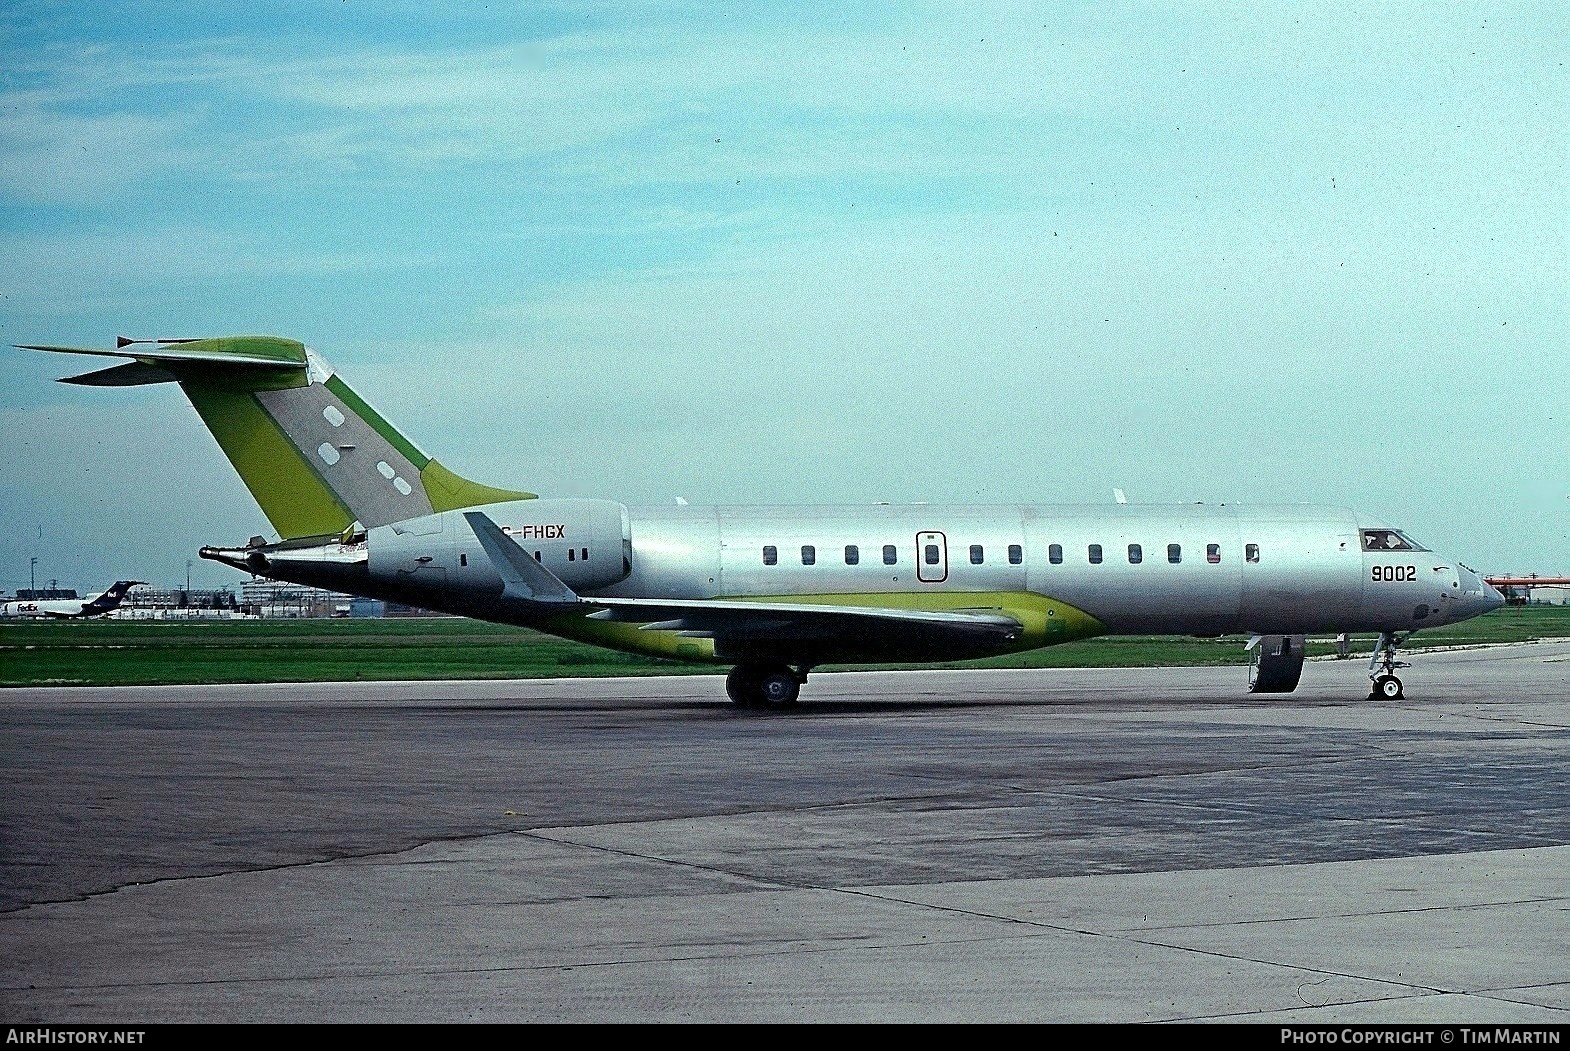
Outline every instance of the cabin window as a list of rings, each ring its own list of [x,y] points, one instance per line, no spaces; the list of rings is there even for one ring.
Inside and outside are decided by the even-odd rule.
[[[467,553],[460,553],[460,566],[465,567],[468,565],[467,557]]]
[[[1018,565],[1022,563],[1022,546],[1017,544],[1013,544],[1008,546],[1008,562],[1013,565]]]
[[[1259,550],[1259,545],[1250,543],[1245,546],[1245,558],[1248,563],[1258,563],[1260,555]]]
[[[1182,562],[1181,546],[1178,544],[1169,544],[1167,547],[1167,557],[1170,564],[1178,564]]]
[[[568,561],[575,561],[575,550],[570,548],[567,551]]]
[[[982,545],[970,545],[969,550],[970,563],[977,565],[983,564],[984,560],[984,553]]]
[[[893,565],[897,564],[897,549],[895,545],[890,544],[883,547],[883,561],[885,565]]]
[[[932,544],[927,544],[924,549],[924,559],[927,565],[938,565],[940,560],[939,546]]]
[[[801,548],[801,561],[803,565],[814,565],[816,560],[815,545],[803,545]]]
[[[1048,547],[1049,562],[1054,565],[1061,564],[1063,560],[1063,552],[1062,545],[1054,543]]]
[[[777,548],[773,545],[765,545],[762,550],[763,558],[763,564],[767,566],[772,566],[777,564],[778,558]]]
[[[582,560],[588,560],[589,556],[589,551],[587,547],[580,549],[580,556]]]
[[[535,561],[540,562],[542,561],[542,552],[537,550],[533,553]]]
[[[1207,545],[1206,552],[1207,562],[1213,564],[1217,564],[1221,562],[1221,549],[1219,544],[1212,543]]]
[[[1129,544],[1127,548],[1127,556],[1130,564],[1138,564],[1142,562],[1142,547],[1138,544]]]
[[[1101,564],[1103,560],[1103,552],[1102,545],[1098,544],[1090,544],[1088,547],[1088,559],[1091,564]]]
[[[847,545],[844,550],[844,559],[846,564],[854,566],[859,564],[859,547],[856,545]]]

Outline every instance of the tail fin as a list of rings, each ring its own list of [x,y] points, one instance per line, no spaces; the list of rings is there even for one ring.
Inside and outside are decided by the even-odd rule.
[[[264,335],[154,342],[120,339],[115,351],[38,345],[20,349],[129,358],[129,362],[61,381],[102,387],[177,382],[240,475],[275,530],[284,539],[341,533],[355,524],[367,528],[435,512],[501,501],[533,498],[534,494],[490,487],[461,478],[418,449],[343,382],[319,355],[295,341]]]
[[[112,611],[120,606],[131,587],[148,583],[144,581],[128,580],[121,580],[116,582],[109,588],[85,606],[83,612],[89,614],[94,614]]]

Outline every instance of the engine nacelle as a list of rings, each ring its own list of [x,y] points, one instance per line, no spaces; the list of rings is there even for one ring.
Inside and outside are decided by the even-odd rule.
[[[404,588],[457,590],[477,596],[495,594],[502,586],[501,578],[464,516],[465,511],[482,511],[524,550],[574,590],[591,590],[616,583],[630,574],[630,520],[625,505],[604,500],[534,499],[443,512],[377,527],[367,531],[368,571],[372,580]]]

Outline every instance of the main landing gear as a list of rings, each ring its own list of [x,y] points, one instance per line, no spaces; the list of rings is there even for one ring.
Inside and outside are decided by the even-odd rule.
[[[753,665],[737,665],[726,677],[726,691],[731,700],[740,708],[785,708],[797,702],[800,685],[806,681],[807,668],[803,667],[798,671],[784,665],[763,664]]]
[[[1403,685],[1395,673],[1395,669],[1410,667],[1409,663],[1397,660],[1397,649],[1405,637],[1386,632],[1380,634],[1370,664],[1370,676],[1372,683],[1369,699],[1397,700],[1403,698]]]

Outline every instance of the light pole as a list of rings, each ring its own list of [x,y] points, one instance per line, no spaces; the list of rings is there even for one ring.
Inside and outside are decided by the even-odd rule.
[[[36,566],[39,561],[37,557],[32,557],[30,561],[30,597],[36,597]]]
[[[190,576],[193,560],[188,559],[186,563],[186,584],[185,588],[187,593],[187,599],[189,602],[190,582]]]

